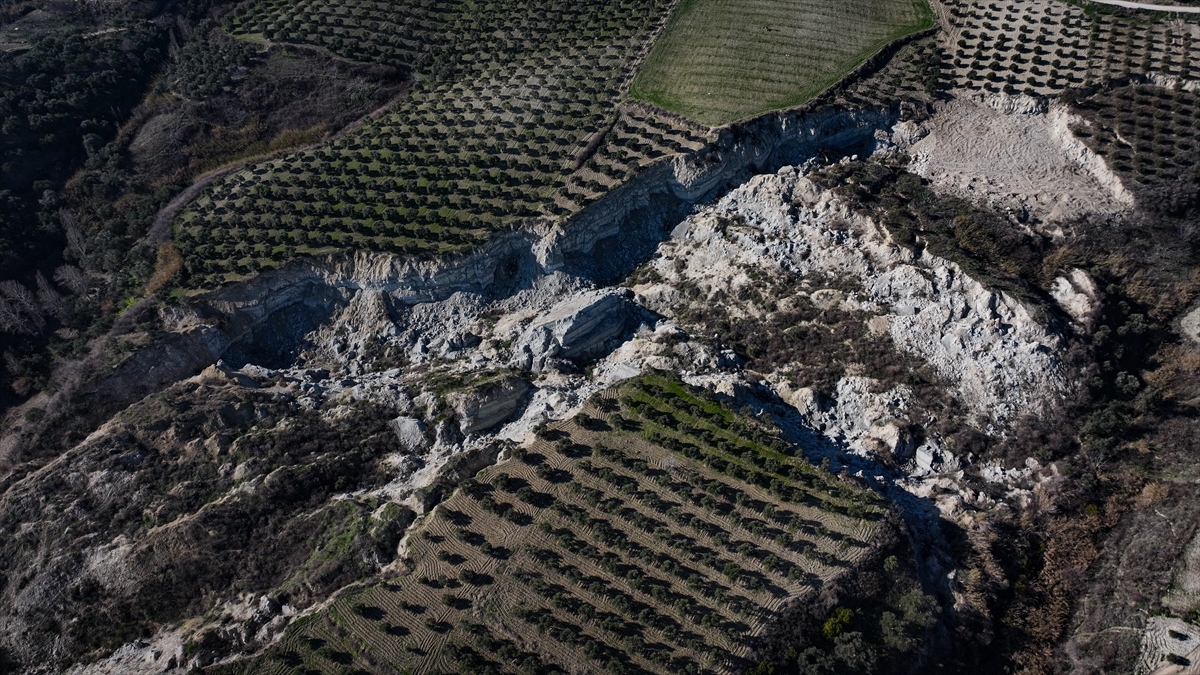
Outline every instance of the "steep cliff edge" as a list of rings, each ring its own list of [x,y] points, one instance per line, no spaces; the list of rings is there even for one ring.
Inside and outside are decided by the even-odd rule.
[[[997,505],[955,473],[971,459],[956,455],[941,430],[958,424],[989,431],[1070,391],[1056,336],[1033,319],[1033,309],[972,279],[953,263],[895,245],[882,227],[804,177],[806,168],[788,165],[891,147],[892,112],[825,111],[781,114],[727,132],[706,151],[660,163],[571,220],[532,231],[503,234],[475,253],[436,262],[362,253],[299,263],[160,311],[160,335],[89,383],[96,427],[66,435],[49,417],[6,438],[8,457],[35,458],[10,475],[1,510],[13,525],[27,520],[88,533],[84,538],[43,537],[37,547],[9,552],[8,623],[23,642],[5,648],[28,664],[58,652],[62,661],[95,659],[128,637],[175,625],[152,642],[128,643],[119,659],[144,651],[146,668],[160,670],[170,662],[162,645],[188,645],[173,667],[204,666],[266,645],[290,619],[349,581],[347,574],[374,575],[403,564],[397,533],[455,488],[464,467],[492,461],[501,447],[525,442],[542,422],[571,415],[594,393],[654,368],[674,371],[737,405],[775,416],[813,461],[828,456],[834,469],[862,476],[904,507],[921,552],[921,579],[951,596],[958,592],[936,513],[967,522]],[[276,562],[249,575],[208,559],[195,563],[195,588],[236,588],[196,596],[171,583],[158,590],[146,580],[194,556],[202,541],[241,541],[228,552],[228,563],[270,553]],[[46,607],[80,602],[78,594],[102,599],[114,630],[63,634],[57,641],[39,641]],[[64,497],[79,509],[68,521],[56,515],[63,504],[38,498],[69,464],[81,467],[78,490]],[[136,584],[70,567],[67,560],[102,558]],[[145,366],[185,337],[194,345],[158,376]],[[1004,478],[1007,490],[1028,491],[1039,478],[1029,471]],[[263,522],[308,535],[280,540]],[[101,514],[115,509],[129,511],[110,527]],[[737,336],[750,333],[770,342],[761,349]],[[195,497],[168,507],[157,494]],[[280,608],[272,614],[242,610],[257,603]],[[349,445],[323,448],[319,439],[336,437]]]

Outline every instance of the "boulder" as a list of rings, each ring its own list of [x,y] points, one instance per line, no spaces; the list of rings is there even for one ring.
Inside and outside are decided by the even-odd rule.
[[[257,381],[243,373],[227,370],[222,361],[205,368],[198,377],[201,382],[214,386],[233,385],[256,389],[260,386]]]
[[[865,435],[872,439],[883,449],[898,459],[907,459],[914,454],[915,446],[912,435],[907,426],[895,421],[878,422],[872,425]]]
[[[959,467],[959,461],[953,454],[942,449],[927,445],[922,445],[915,450],[914,457],[915,473],[922,475],[935,474],[939,473],[957,471]]]
[[[520,408],[528,392],[532,389],[532,385],[518,377],[509,375],[476,386],[466,391],[454,394],[449,397],[452,406],[457,413],[460,431],[464,434],[478,433],[492,428],[510,419]]]
[[[783,401],[794,408],[809,420],[829,409],[830,402],[821,393],[810,387],[793,388],[789,383],[783,382],[776,386],[778,394]]]
[[[589,360],[602,357],[622,342],[641,324],[651,322],[653,317],[632,302],[633,292],[625,288],[590,291],[561,302],[537,317],[514,343],[512,364],[520,368],[541,371],[554,359]]]
[[[404,416],[399,416],[391,422],[390,426],[397,436],[402,447],[409,452],[415,453],[429,447],[430,442],[425,433],[426,426],[420,419]]]
[[[1090,327],[1100,311],[1102,296],[1094,281],[1086,271],[1076,268],[1066,276],[1061,276],[1055,279],[1050,290],[1052,296],[1062,309],[1080,326]]]
[[[842,293],[834,289],[821,289],[811,293],[809,297],[812,304],[817,308],[821,310],[827,310],[835,307],[841,303],[844,297]]]
[[[1181,321],[1182,332],[1196,344],[1200,344],[1200,305],[1187,314]]]

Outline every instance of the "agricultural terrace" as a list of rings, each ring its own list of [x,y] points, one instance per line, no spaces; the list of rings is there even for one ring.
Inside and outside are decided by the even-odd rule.
[[[533,446],[469,479],[409,537],[409,572],[340,599],[326,610],[293,625],[279,644],[254,663],[226,668],[226,672],[284,673],[388,670],[410,673],[628,673],[741,673],[749,665],[747,645],[787,601],[809,595],[860,561],[885,524],[882,500],[872,492],[851,486],[810,464],[763,422],[734,413],[674,378],[647,376],[593,398],[574,420],[548,424]]]
[[[633,83],[632,95],[709,125],[721,125],[773,110],[796,106],[813,98],[895,39],[934,26],[934,15],[924,0],[684,0],[673,14],[663,35],[655,44]]]
[[[315,46],[347,60],[397,65],[422,66],[433,54],[452,35],[446,31],[452,27],[458,3],[447,0],[409,0],[400,4],[370,0],[261,0],[243,5],[231,20],[229,29],[233,34],[277,42]]]
[[[1087,123],[1072,130],[1098,153],[1132,186],[1150,188],[1171,186],[1172,195],[1182,203],[1188,198],[1173,186],[1200,164],[1200,93],[1185,91],[1173,91],[1159,87],[1136,86],[1121,88],[1081,100],[1076,108]]]
[[[1189,79],[1200,78],[1200,16],[1180,14],[1166,21],[1148,14],[1140,20],[1105,12],[1087,13],[1075,5],[1049,0],[1013,2],[990,2],[986,0],[945,0],[949,24],[946,34],[950,57],[945,78],[953,87],[988,92],[1025,93],[1033,95],[1057,95],[1070,88],[1132,77],[1156,76]]]
[[[338,141],[259,163],[221,178],[179,215],[173,227],[192,287],[211,287],[278,264],[297,255],[322,254],[351,248],[410,254],[442,254],[476,246],[496,231],[515,228],[535,217],[563,217],[577,211],[654,160],[703,147],[705,137],[637,105],[620,106],[628,82],[655,29],[665,21],[670,0],[621,0],[596,4],[557,0],[537,3],[485,0],[451,5],[370,2],[257,4],[234,18],[230,30],[319,45],[345,57],[424,64],[421,84],[391,111]],[[422,52],[427,37],[435,48]]]

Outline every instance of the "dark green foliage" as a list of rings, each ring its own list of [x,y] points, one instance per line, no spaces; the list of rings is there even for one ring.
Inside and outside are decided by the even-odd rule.
[[[29,49],[0,53],[0,251],[4,252],[0,281],[15,279],[36,290],[35,273],[52,280],[56,268],[63,263],[69,237],[57,211],[65,205],[61,198],[62,184],[84,160],[95,156],[114,135],[143,91],[146,81],[157,70],[166,38],[165,31],[148,22],[117,17],[115,28],[88,37],[99,28],[94,23],[64,20],[62,29],[37,37]],[[0,324],[0,350],[12,349],[14,358],[25,361],[30,373],[10,372],[8,383],[22,379],[38,385],[50,361],[43,352],[48,333],[61,326],[61,317],[43,308],[40,317],[27,316],[25,321]],[[6,385],[0,395],[0,405],[6,404],[15,392]],[[26,396],[33,388],[28,384],[16,387],[18,396]]]
[[[519,227],[535,216],[557,216],[575,211],[632,174],[641,158],[663,156],[684,147],[663,135],[675,131],[640,113],[630,116],[613,113],[632,58],[668,5],[660,0],[627,0],[613,4],[556,2],[533,7],[493,1],[428,9],[423,5],[345,8],[322,4],[319,11],[334,27],[290,27],[342,54],[347,34],[404,42],[408,39],[373,14],[421,16],[415,26],[430,20],[445,30],[446,42],[429,41],[428,57],[375,54],[381,63],[419,64],[430,76],[388,115],[368,122],[361,130],[320,149],[289,156],[225,178],[184,212],[174,227],[194,285],[209,286],[279,264],[292,256],[355,249],[426,255],[459,251],[478,245],[495,232]],[[302,7],[251,5],[248,12],[279,11],[278,23],[295,24],[308,15]],[[577,157],[578,151],[599,138],[605,141],[594,158]],[[235,19],[236,29],[255,33],[258,19]],[[690,148],[699,139],[684,135]]]
[[[199,39],[190,41],[180,50],[177,62],[173,65],[171,77],[165,84],[184,96],[190,98],[206,98],[219,94],[234,82],[233,77],[236,71],[250,65],[258,51],[252,44],[231,40],[212,40]],[[214,22],[210,20],[204,22],[196,29],[201,36],[211,34],[215,27]]]
[[[45,191],[54,191],[81,159],[97,152],[114,133],[142,91],[143,81],[158,67],[166,33],[148,23],[132,22],[116,31],[90,38],[83,35],[95,26],[74,28],[61,35],[49,35],[37,40],[29,51],[0,53],[0,197],[8,201],[0,212],[0,248],[21,254],[34,252],[27,247],[51,243],[27,229],[11,230],[16,227],[32,228],[37,221],[28,220],[39,207],[53,214],[54,206]],[[65,244],[55,226],[48,226],[59,249]]]
[[[909,553],[899,552],[884,559],[878,568],[861,571],[846,591],[844,605],[834,608],[824,620],[821,629],[806,647],[791,649],[791,659],[782,672],[804,675],[830,675],[845,673],[888,675],[914,672],[936,625],[940,609],[934,597],[924,594],[916,577],[914,564]]]

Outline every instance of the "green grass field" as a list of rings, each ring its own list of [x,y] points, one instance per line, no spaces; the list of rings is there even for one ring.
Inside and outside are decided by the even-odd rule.
[[[891,41],[934,25],[933,13],[923,0],[685,0],[675,11],[633,83],[632,96],[714,127],[777,109],[799,105],[819,94]]]

